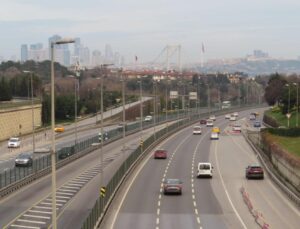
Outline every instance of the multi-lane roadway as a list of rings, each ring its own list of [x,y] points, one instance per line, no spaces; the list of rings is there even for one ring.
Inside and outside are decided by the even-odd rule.
[[[121,190],[110,210],[109,210],[101,227],[118,229],[129,228],[157,229],[208,228],[229,228],[279,228],[298,228],[300,221],[300,211],[272,182],[266,173],[264,180],[246,180],[245,175],[246,165],[259,163],[258,158],[246,142],[242,134],[233,132],[230,121],[226,120],[223,116],[219,116],[214,124],[222,129],[219,140],[210,140],[211,128],[203,127],[202,135],[192,135],[192,126],[184,129],[160,144],[157,148],[162,148],[168,150],[168,158],[164,160],[155,160],[151,153],[141,164],[133,176]],[[163,195],[163,181],[168,178],[180,178],[183,182],[183,195]],[[213,179],[199,179],[196,175],[198,162],[211,162],[213,166]],[[238,121],[242,124],[242,128],[252,128],[253,124],[248,118],[251,111],[244,111],[239,114]]]

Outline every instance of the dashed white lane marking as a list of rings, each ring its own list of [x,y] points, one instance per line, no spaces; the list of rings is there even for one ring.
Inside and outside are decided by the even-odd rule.
[[[50,214],[51,216],[52,212],[42,211],[32,210],[28,210],[28,212],[37,213],[46,214]]]
[[[159,222],[159,217],[157,217],[156,219],[156,223],[158,226]]]
[[[194,208],[195,207],[197,207],[197,205],[195,201],[193,201]]]
[[[51,217],[44,216],[34,215],[25,214],[22,216],[26,217],[37,218],[46,219],[50,219]]]
[[[160,206],[161,202],[159,200],[158,202],[158,206]]]
[[[160,213],[160,208],[158,208],[157,211],[157,215],[161,214]]]
[[[23,219],[17,219],[17,221],[22,222],[30,223],[35,224],[46,224],[46,222],[40,221],[25,220]]]
[[[9,226],[12,227],[23,228],[34,229],[40,229],[40,227],[35,227],[29,226],[17,225],[13,224]]]
[[[198,215],[198,211],[196,207],[195,210],[195,214]]]
[[[199,225],[201,222],[199,217],[197,217],[197,221]],[[201,228],[201,227],[200,226],[200,228]]]

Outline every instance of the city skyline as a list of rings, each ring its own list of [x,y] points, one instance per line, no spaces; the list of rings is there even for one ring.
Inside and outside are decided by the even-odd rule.
[[[193,0],[186,2],[166,0],[162,1],[156,0],[149,2],[141,2],[136,0],[100,2],[95,0],[79,1],[69,1],[59,2],[55,0],[50,2],[43,0],[38,1],[30,0],[4,0],[0,12],[0,28],[3,34],[0,46],[0,55],[7,59],[14,55],[20,60],[20,48],[22,44],[34,44],[42,42],[45,46],[47,40],[54,34],[59,34],[63,37],[79,37],[90,50],[100,50],[103,54],[105,45],[109,44],[125,56],[127,62],[133,62],[136,55],[141,63],[154,60],[164,47],[169,44],[178,44],[182,46],[182,52],[183,62],[200,62],[202,43],[205,47],[205,60],[212,59],[233,58],[244,57],[256,49],[265,51],[275,58],[297,59],[300,55],[299,30],[299,18],[300,2],[293,0],[267,0],[263,2],[258,0],[248,1],[228,0],[224,2]]]

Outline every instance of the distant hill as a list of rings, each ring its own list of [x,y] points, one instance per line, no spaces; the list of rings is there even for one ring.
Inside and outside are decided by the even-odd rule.
[[[278,60],[274,59],[258,60],[252,60],[242,59],[231,64],[225,62],[225,63],[208,64],[202,68],[200,66],[196,66],[196,69],[201,72],[237,72],[242,72],[246,73],[251,76],[258,75],[262,75],[276,73],[274,72],[289,74],[300,74],[300,60]]]

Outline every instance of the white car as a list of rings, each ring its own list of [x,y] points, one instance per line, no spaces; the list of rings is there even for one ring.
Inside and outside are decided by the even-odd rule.
[[[231,115],[229,120],[232,121],[236,121],[236,117],[233,115]]]
[[[212,167],[211,163],[205,162],[199,162],[198,164],[197,175],[198,179],[200,177],[208,177],[212,178],[212,173],[213,165]]]
[[[225,117],[225,119],[230,119],[230,114],[226,114]]]
[[[153,121],[152,120],[152,116],[148,115],[150,116],[146,116],[144,120],[144,121],[149,122]]]
[[[199,135],[200,134],[201,136],[202,133],[201,126],[194,126],[193,129],[193,135]]]
[[[216,120],[216,116],[214,115],[210,115],[209,118],[210,119],[214,121]]]
[[[251,114],[249,117],[250,120],[256,120],[256,116]]]
[[[214,120],[208,119],[206,123],[206,126],[209,127],[213,127],[214,126],[213,121]]]
[[[8,142],[8,148],[16,148],[20,147],[21,142],[19,138],[15,137],[11,137]]]
[[[233,125],[232,130],[236,132],[241,132],[241,125],[237,123]]]
[[[212,132],[211,135],[211,140],[218,140],[219,138],[219,134],[215,132]]]
[[[235,117],[239,117],[237,116],[239,115],[238,112],[234,112],[233,114]]]

